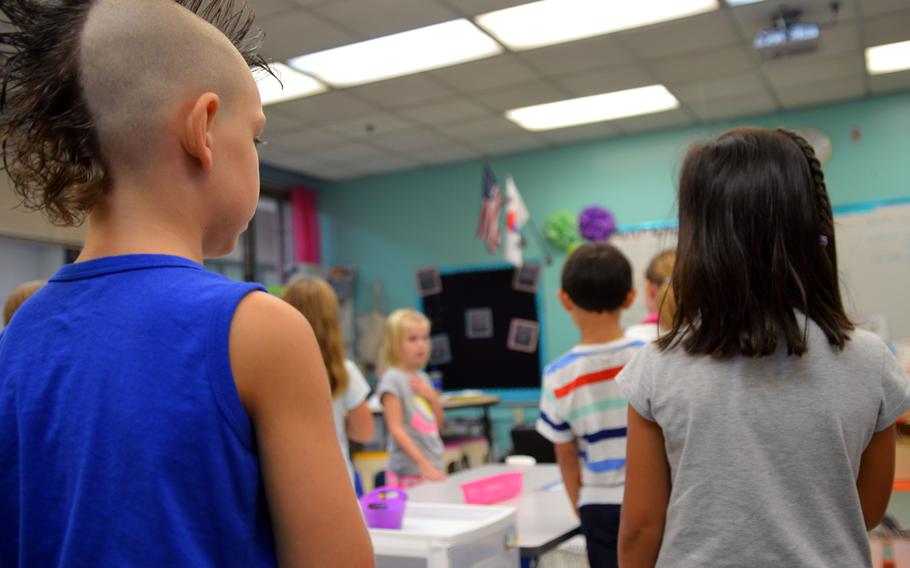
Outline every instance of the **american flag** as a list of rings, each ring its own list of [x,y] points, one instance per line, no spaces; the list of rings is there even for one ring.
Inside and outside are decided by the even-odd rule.
[[[502,193],[494,175],[489,166],[485,166],[483,176],[483,185],[482,204],[476,237],[485,241],[488,253],[493,254],[497,251],[500,245],[500,233],[499,224],[502,201]]]

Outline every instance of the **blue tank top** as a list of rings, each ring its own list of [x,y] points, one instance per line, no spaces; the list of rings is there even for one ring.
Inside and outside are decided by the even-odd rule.
[[[145,566],[152,567],[275,566],[275,552],[252,426],[235,387],[229,359],[229,331],[234,311],[243,297],[261,286],[231,281],[188,259],[161,255],[130,255],[97,259],[63,267],[38,294],[24,304],[0,339],[0,566]]]

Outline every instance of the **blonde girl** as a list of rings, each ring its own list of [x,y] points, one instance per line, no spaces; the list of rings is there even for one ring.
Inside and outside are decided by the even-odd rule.
[[[338,300],[334,291],[326,281],[318,278],[297,277],[290,281],[281,297],[304,315],[312,327],[326,367],[333,400],[333,412],[338,440],[349,470],[353,474],[349,453],[348,439],[367,444],[373,438],[373,417],[366,403],[369,392],[369,386],[355,363],[346,359],[340,326]]]
[[[676,259],[676,249],[668,249],[660,252],[652,258],[648,265],[645,273],[644,300],[649,315],[640,323],[626,328],[625,333],[627,337],[650,341],[657,339],[660,331],[671,328],[675,309],[675,302],[670,284],[672,272]]]
[[[383,351],[383,362],[385,369],[379,384],[379,392],[389,433],[389,470],[387,474],[387,484],[409,486],[423,480],[438,481],[446,478],[442,468],[443,444],[439,434],[439,426],[443,420],[443,412],[438,394],[432,387],[428,376],[422,370],[428,360],[430,352],[429,332],[431,323],[422,313],[411,309],[399,309],[387,318]]]

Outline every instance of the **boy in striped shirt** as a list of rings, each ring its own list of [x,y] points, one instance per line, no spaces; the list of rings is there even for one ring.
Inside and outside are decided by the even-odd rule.
[[[553,443],[567,493],[580,518],[582,531],[586,537],[588,557],[592,567],[617,567],[617,539],[624,484],[626,445],[627,403],[613,379],[644,345],[643,341],[624,338],[620,325],[621,314],[632,302],[635,296],[630,263],[618,249],[606,243],[580,245],[567,260],[562,271],[559,298],[581,333],[581,342],[545,369],[537,430]]]

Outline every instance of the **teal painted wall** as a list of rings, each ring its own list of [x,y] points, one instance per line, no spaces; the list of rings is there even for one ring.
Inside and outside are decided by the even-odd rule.
[[[832,200],[835,205],[910,196],[910,93],[906,93],[728,122],[687,127],[497,157],[488,160],[499,178],[512,173],[533,217],[540,223],[550,212],[560,208],[576,211],[595,203],[612,209],[622,226],[674,217],[674,182],[687,146],[695,139],[709,137],[737,124],[796,128],[810,126],[824,130],[832,138],[833,154],[825,169]],[[385,285],[389,307],[420,306],[412,271],[427,264],[453,268],[502,262],[502,256],[488,256],[481,242],[474,239],[479,203],[482,164],[479,160],[338,183],[320,192],[324,262],[354,265],[357,270],[357,309],[366,311],[372,305],[371,284],[378,280]],[[556,256],[554,264],[544,271],[541,300],[545,340],[545,358],[549,361],[571,346],[579,336],[555,299],[562,256]],[[541,258],[537,243],[532,240],[525,258]],[[863,138],[857,143],[850,141],[851,129],[860,128]]]

